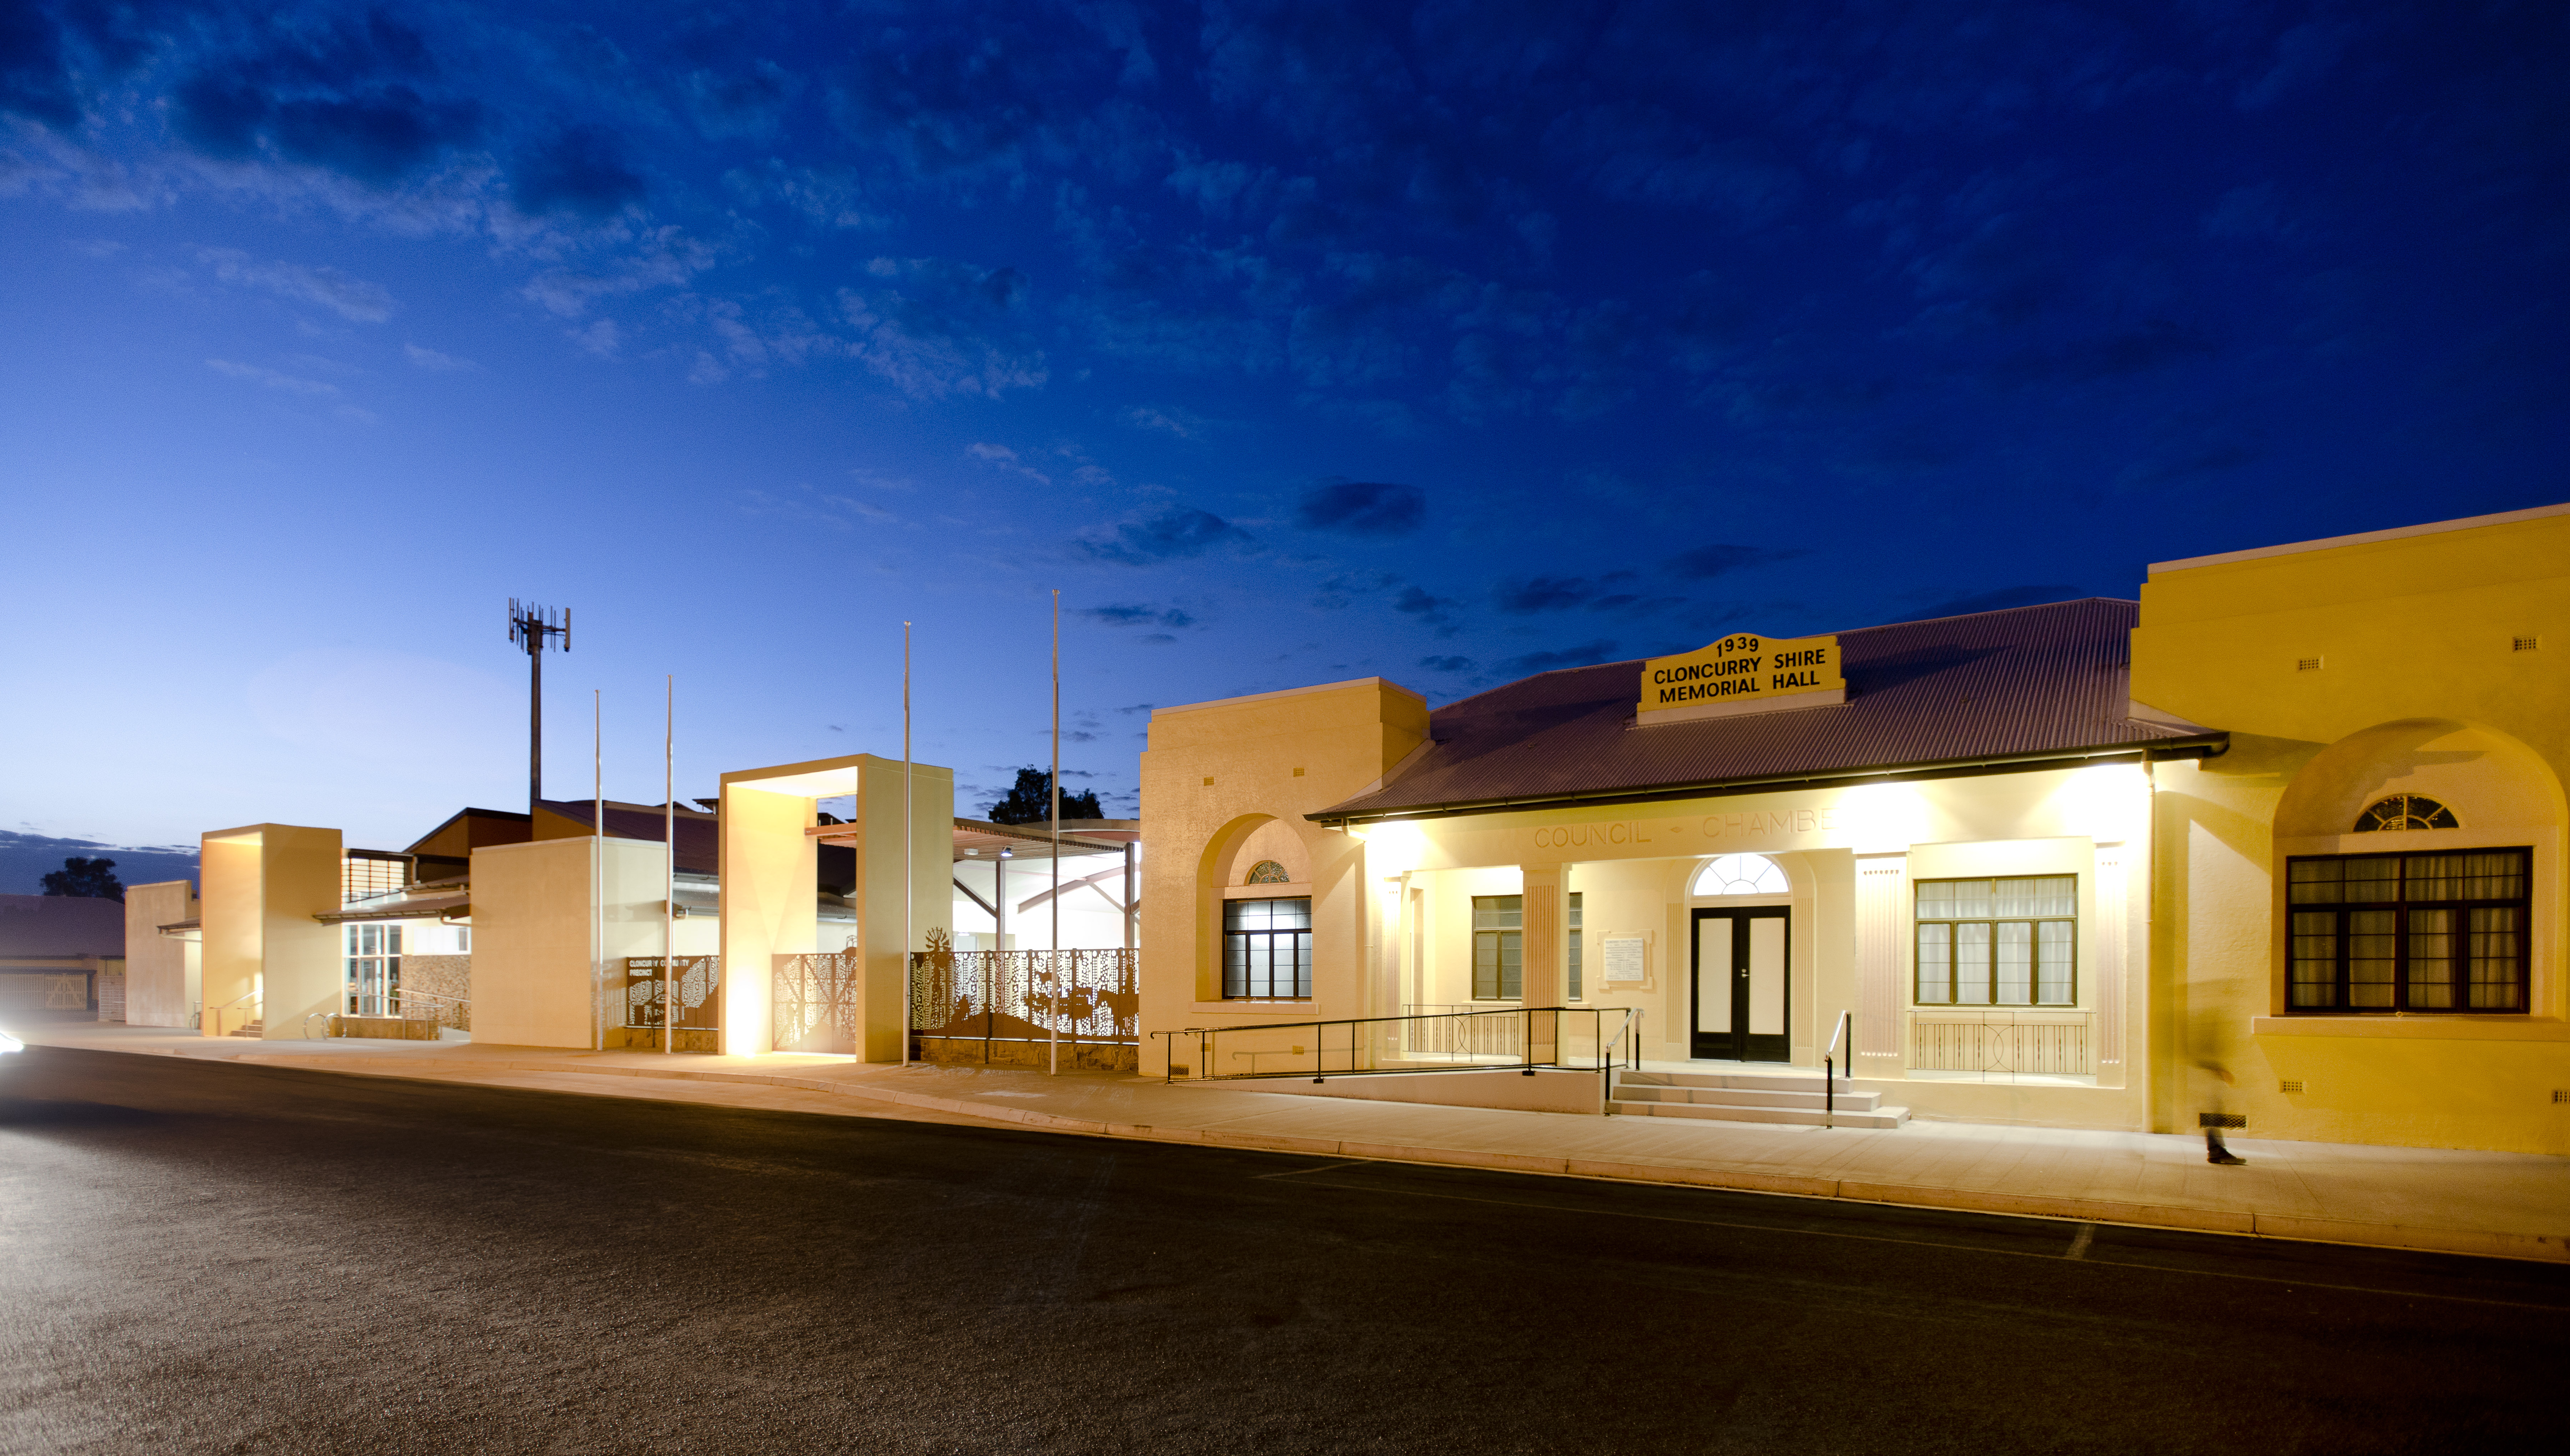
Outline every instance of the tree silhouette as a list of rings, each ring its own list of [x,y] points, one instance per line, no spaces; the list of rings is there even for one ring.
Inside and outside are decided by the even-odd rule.
[[[125,888],[114,872],[115,860],[72,857],[66,859],[63,870],[48,873],[42,877],[42,895],[50,897],[110,899],[121,903],[125,900]]]
[[[988,818],[993,823],[1021,825],[1050,823],[1052,810],[1049,800],[1052,788],[1051,776],[1043,769],[1023,768],[1017,771],[1016,783],[1007,795],[989,809]],[[1106,817],[1092,789],[1075,792],[1064,792],[1061,805],[1061,818],[1067,822],[1076,820],[1102,820]]]

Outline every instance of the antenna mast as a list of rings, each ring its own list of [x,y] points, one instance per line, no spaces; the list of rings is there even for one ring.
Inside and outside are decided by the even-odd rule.
[[[534,813],[541,798],[542,724],[541,655],[548,637],[559,636],[562,651],[570,651],[571,609],[544,608],[531,601],[509,598],[509,640],[527,653],[531,664],[531,729],[530,814]]]

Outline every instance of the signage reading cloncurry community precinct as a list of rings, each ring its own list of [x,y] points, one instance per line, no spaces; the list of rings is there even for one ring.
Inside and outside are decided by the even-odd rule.
[[[1637,724],[1669,722],[1740,713],[1820,706],[1844,701],[1845,690],[1836,635],[1780,639],[1739,632],[1699,650],[1646,661],[1641,677]]]

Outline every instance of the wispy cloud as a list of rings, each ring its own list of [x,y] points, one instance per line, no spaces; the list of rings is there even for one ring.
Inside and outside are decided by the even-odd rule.
[[[1529,652],[1505,660],[1499,664],[1502,670],[1529,674],[1613,660],[1617,643],[1610,639],[1597,639],[1553,650]]]
[[[1077,539],[1075,548],[1092,559],[1134,565],[1148,565],[1198,556],[1216,548],[1250,545],[1250,536],[1220,517],[1199,509],[1173,506],[1147,519],[1098,528]]]
[[[1168,408],[1136,406],[1125,409],[1118,418],[1125,424],[1133,428],[1168,434],[1182,440],[1201,440],[1206,432],[1206,422],[1184,411]]]
[[[1418,530],[1425,520],[1426,494],[1416,486],[1354,481],[1334,477],[1304,492],[1297,504],[1297,523],[1307,529],[1359,537],[1387,538],[1406,535]]]
[[[1666,558],[1665,567],[1671,574],[1687,580],[1706,580],[1757,566],[1793,559],[1810,554],[1807,549],[1768,547],[1727,544],[1710,544]]]
[[[1077,609],[1074,614],[1084,616],[1101,624],[1116,627],[1153,626],[1174,629],[1186,628],[1196,624],[1196,617],[1176,606],[1158,607],[1145,604],[1110,604],[1097,607]],[[1154,637],[1175,640],[1155,632]]]
[[[896,524],[900,518],[873,503],[817,490],[805,484],[777,490],[749,488],[735,492],[735,505],[744,515],[845,532],[868,526]]]
[[[1050,476],[1025,463],[1015,450],[1005,446],[989,443],[975,443],[967,446],[966,454],[993,467],[1018,475],[1042,485],[1050,486],[1053,482]]]
[[[1393,601],[1394,609],[1439,629],[1439,636],[1451,636],[1460,626],[1453,611],[1462,604],[1455,599],[1440,597],[1415,584],[1405,586]]]
[[[309,266],[279,261],[257,263],[247,253],[232,249],[203,249],[199,256],[224,282],[263,289],[277,296],[325,308],[352,322],[379,323],[389,318],[396,305],[390,292],[381,285],[354,277],[330,266]]]
[[[479,370],[481,366],[473,361],[407,342],[404,346],[405,355],[414,366],[432,372],[470,372]]]
[[[210,369],[226,377],[253,383],[285,393],[316,398],[336,398],[341,392],[338,387],[328,383],[286,374],[275,370],[218,358],[210,358],[205,361]]]
[[[980,397],[997,399],[1010,392],[1039,389],[1050,379],[1044,352],[1029,336],[1030,278],[1014,267],[982,268],[952,258],[874,258],[866,265],[867,282],[839,290],[839,313],[856,335],[853,354],[866,368],[913,398]]]

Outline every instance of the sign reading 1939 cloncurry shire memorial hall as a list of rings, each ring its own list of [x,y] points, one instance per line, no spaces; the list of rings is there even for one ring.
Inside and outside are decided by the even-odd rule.
[[[1696,651],[1647,660],[1642,671],[1636,721],[1640,725],[1834,704],[1846,700],[1838,638],[1834,635],[1779,640],[1740,632]]]

